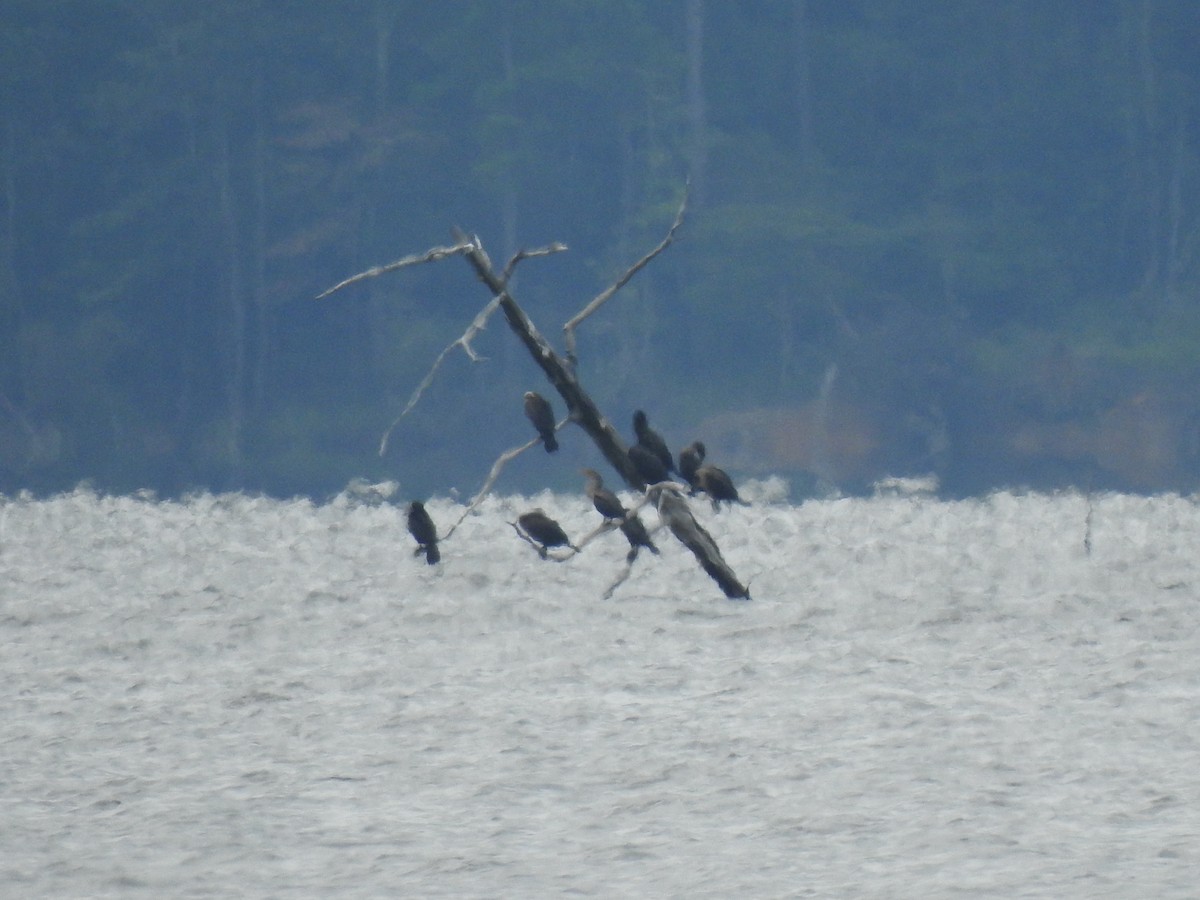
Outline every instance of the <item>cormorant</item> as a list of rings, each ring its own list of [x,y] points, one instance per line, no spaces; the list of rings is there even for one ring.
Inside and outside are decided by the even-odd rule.
[[[585,468],[580,471],[587,480],[585,492],[597,510],[605,519],[618,520],[624,521],[627,512],[617,496],[611,491],[604,488],[602,478],[594,469]]]
[[[643,523],[636,512],[628,515],[619,528],[631,544],[627,559],[631,562],[636,557],[639,547],[645,547],[657,556],[660,552],[651,539]]]
[[[413,555],[424,553],[428,564],[432,565],[438,563],[440,559],[436,527],[421,501],[412,501],[409,506],[407,517],[407,528],[419,545]]]
[[[524,412],[542,439],[546,452],[551,453],[558,449],[555,431],[555,417],[550,403],[538,393],[531,391],[524,393]]]
[[[604,488],[601,476],[594,469],[586,468],[581,470],[587,479],[585,491],[597,509],[606,520],[619,522],[619,528],[631,545],[628,558],[631,562],[636,556],[639,547],[645,547],[658,556],[659,551],[650,538],[644,525],[636,513],[628,512],[614,493]]]
[[[728,474],[723,470],[715,466],[706,464],[700,466],[695,472],[697,488],[709,495],[715,510],[719,510],[719,505],[722,500],[746,506],[750,505],[739,497],[737,490]]]
[[[572,544],[560,525],[539,508],[523,514],[518,517],[518,522],[525,534],[540,545],[542,554],[550,547],[566,546],[578,553],[580,549]]]
[[[705,445],[699,441],[695,441],[680,452],[678,471],[692,488],[694,492],[698,487],[696,476],[697,470],[703,462],[706,455]]]
[[[641,410],[636,410],[633,417],[633,426],[637,439],[637,443],[643,446],[653,454],[668,473],[676,470],[672,455],[661,435],[650,427],[645,412]]]
[[[640,442],[630,447],[628,451],[629,459],[647,486],[668,480],[669,475],[667,470],[656,455]]]

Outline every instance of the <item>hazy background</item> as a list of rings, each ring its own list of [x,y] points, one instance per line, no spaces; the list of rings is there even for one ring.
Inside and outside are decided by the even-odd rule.
[[[543,332],[556,341],[563,322],[665,234],[690,173],[693,205],[677,243],[582,329],[580,375],[601,406],[628,435],[630,411],[643,406],[676,448],[697,437],[734,473],[782,472],[802,493],[829,484],[851,492],[886,474],[937,473],[950,494],[1010,485],[1193,490],[1200,475],[1199,315],[1200,5],[1188,0],[962,2],[791,0],[639,2],[137,2],[6,0],[0,21],[0,492],[61,490],[87,477],[104,490],[214,488],[325,495],[355,476],[398,479],[409,495],[476,488],[496,453],[528,437],[519,398],[544,380],[498,318],[476,342],[482,364],[456,355],[381,460],[377,443],[432,362],[488,298],[459,259],[373,279],[318,303],[313,296],[354,272],[447,242],[452,225],[478,233],[496,261],[517,249],[563,240],[571,252],[522,264],[513,291]],[[554,464],[524,459],[505,476],[511,489],[575,484],[577,465],[595,459],[577,433]]]

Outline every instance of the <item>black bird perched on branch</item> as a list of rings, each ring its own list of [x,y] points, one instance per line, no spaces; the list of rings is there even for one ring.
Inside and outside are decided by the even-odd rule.
[[[703,462],[706,455],[705,445],[699,441],[695,441],[680,451],[678,471],[691,487],[694,492],[698,487],[696,472]]]
[[[642,444],[638,443],[629,448],[628,455],[631,462],[647,486],[668,480],[669,475],[667,470],[656,455]]]
[[[521,528],[527,536],[540,545],[540,551],[543,556],[549,547],[565,546],[579,553],[579,548],[572,544],[564,531],[558,523],[538,508],[518,516],[518,522]]]
[[[657,458],[659,462],[667,473],[676,470],[672,455],[661,435],[649,426],[646,414],[643,410],[636,410],[633,417],[633,425],[638,444],[644,447]]]
[[[434,565],[440,561],[440,555],[436,527],[421,501],[412,501],[409,506],[407,517],[407,528],[419,545],[413,555],[424,554],[429,565]]]
[[[715,466],[706,464],[700,466],[696,471],[695,476],[698,489],[706,493],[712,501],[714,510],[719,510],[721,502],[737,503],[744,506],[751,505],[739,497],[738,492],[729,475],[723,470]]]
[[[550,403],[538,393],[531,391],[524,393],[524,412],[542,439],[546,452],[551,453],[558,449],[555,431],[555,417]]]
[[[645,547],[657,556],[661,553],[650,538],[649,534],[639,516],[635,512],[629,514],[621,524],[620,529],[630,543],[630,549],[627,558],[630,562],[636,558],[639,547]]]
[[[581,470],[587,480],[585,491],[592,500],[595,507],[606,520],[619,522],[620,529],[629,542],[631,547],[628,558],[631,562],[636,556],[639,547],[645,547],[658,556],[659,551],[650,538],[644,525],[636,513],[629,513],[614,493],[604,488],[602,478],[595,470],[588,468]]]
[[[602,477],[594,469],[586,468],[581,470],[587,481],[585,488],[585,492],[597,510],[605,519],[623,521],[628,513],[616,495],[604,487]]]

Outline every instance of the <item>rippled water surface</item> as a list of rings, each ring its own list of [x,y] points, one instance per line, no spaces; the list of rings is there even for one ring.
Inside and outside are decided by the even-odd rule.
[[[578,536],[596,523],[585,499],[558,495],[490,499],[446,542],[437,568],[416,559],[398,507],[203,495],[179,503],[78,492],[46,500],[0,498],[0,880],[10,897],[528,897],[556,895],[698,897],[1196,897],[1200,866],[1200,509],[1185,497],[999,495],[960,503],[908,497],[773,503],[765,489],[751,508],[696,510],[755,599],[730,603],[665,532],[662,557],[638,559],[629,578],[604,600],[624,561],[623,537],[605,534],[568,562],[540,561],[506,523],[539,504]],[[444,531],[463,509],[446,499],[428,505]]]

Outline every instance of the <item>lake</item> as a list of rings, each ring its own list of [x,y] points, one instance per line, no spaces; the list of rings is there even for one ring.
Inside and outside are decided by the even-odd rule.
[[[0,879],[11,897],[1005,897],[1196,897],[1200,855],[1200,507],[1189,497],[1002,493],[958,502],[910,494],[793,502],[770,480],[745,489],[754,504],[714,513],[704,501],[692,506],[754,598],[731,603],[666,530],[654,534],[662,556],[641,555],[618,587],[627,545],[619,532],[601,535],[568,561],[541,560],[507,523],[540,505],[576,537],[599,522],[583,496],[490,497],[444,542],[439,566],[413,556],[402,504],[364,502],[347,493],[326,503],[207,493],[173,501],[79,491],[50,498],[0,497],[0,799]],[[427,506],[443,532],[465,512],[457,501],[434,497]]]

